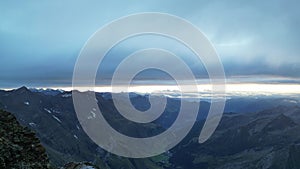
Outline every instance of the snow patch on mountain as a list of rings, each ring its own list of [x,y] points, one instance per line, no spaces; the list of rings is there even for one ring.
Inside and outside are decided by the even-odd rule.
[[[61,112],[57,110],[53,109],[52,112],[58,114],[62,113]]]
[[[94,111],[90,111],[90,113],[91,113],[93,118],[96,118],[96,113]]]
[[[50,114],[52,113],[49,109],[45,108],[43,109]]]
[[[60,119],[54,115],[51,116],[60,123],[62,123]]]
[[[34,123],[32,122],[28,124],[32,127],[36,127],[37,125]]]
[[[62,97],[67,98],[72,96],[72,94],[70,93],[68,94],[63,94]]]

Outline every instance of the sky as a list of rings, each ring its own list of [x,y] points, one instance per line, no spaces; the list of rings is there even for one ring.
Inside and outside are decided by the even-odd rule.
[[[279,83],[286,82],[299,83],[300,75],[300,9],[299,11],[300,1],[294,0],[271,0],[261,1],[257,0],[249,1],[234,0],[220,1],[200,1],[159,0],[143,1],[132,0],[126,1],[72,1],[61,1],[57,0],[49,1],[0,1],[0,88],[10,88],[24,85],[29,86],[67,86],[71,84],[73,70],[80,50],[91,35],[104,25],[114,20],[127,15],[143,12],[158,12],[167,13],[181,17],[195,25],[206,35],[216,49],[223,64],[227,78],[239,78],[244,79],[248,77],[254,81],[261,81],[262,77]],[[151,36],[133,38],[117,46],[112,50],[99,68],[99,79],[108,78],[112,75],[114,69],[123,58],[136,50],[148,47],[160,47],[180,55],[190,66],[198,78],[204,77],[205,71],[201,62],[194,60],[191,52],[172,40],[161,37]],[[151,72],[143,76],[153,78],[161,73]]]

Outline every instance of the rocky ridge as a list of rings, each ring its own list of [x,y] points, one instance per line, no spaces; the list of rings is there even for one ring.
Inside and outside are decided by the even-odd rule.
[[[26,127],[22,127],[16,119],[11,113],[4,111],[0,110],[0,168],[9,168],[13,169],[16,168],[37,169],[49,169],[51,168],[47,154],[45,148],[41,144],[39,140],[35,135],[36,134]]]

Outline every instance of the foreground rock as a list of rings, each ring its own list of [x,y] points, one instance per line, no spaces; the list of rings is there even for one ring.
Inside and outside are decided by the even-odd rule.
[[[60,169],[99,169],[99,168],[94,166],[94,165],[91,164],[86,162],[87,163],[78,163],[72,162],[65,165],[65,166]]]
[[[40,143],[40,142],[33,132],[27,128],[21,126],[13,115],[7,112],[0,110],[0,168],[8,168],[12,169],[16,168],[17,169],[21,168],[32,169],[44,169],[51,168],[46,152],[44,148]]]

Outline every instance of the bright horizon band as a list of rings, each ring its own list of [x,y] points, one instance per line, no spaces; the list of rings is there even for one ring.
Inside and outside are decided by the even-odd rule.
[[[282,95],[296,94],[300,94],[300,84],[271,84],[249,83],[241,83],[237,84],[233,83],[226,85],[226,91],[227,95],[271,95],[275,94]],[[149,93],[153,93],[157,94],[162,93],[168,94],[169,93],[179,93],[180,91],[177,85],[131,85],[127,91],[119,91],[114,89],[114,91],[121,92],[126,92]],[[185,94],[209,93],[211,92],[212,86],[209,84],[197,84],[198,91],[191,91]],[[96,86],[93,91],[98,92],[112,92],[112,87],[109,85],[102,85],[100,86]],[[34,87],[32,88],[45,89],[52,89],[56,90],[58,89],[66,91],[70,91],[74,89],[71,87],[62,87],[57,86],[53,87]],[[82,87],[79,91],[85,91],[92,88],[88,87]],[[6,88],[5,90],[13,90],[13,88]]]

